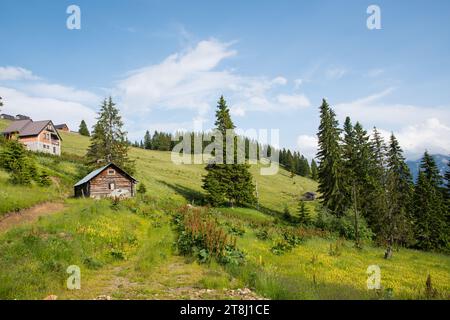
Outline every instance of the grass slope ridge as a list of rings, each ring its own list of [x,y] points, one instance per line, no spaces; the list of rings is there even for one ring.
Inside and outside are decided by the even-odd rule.
[[[280,225],[276,217],[248,208],[214,208],[214,215],[225,228],[236,227],[239,231],[237,246],[246,253],[247,263],[243,266],[199,264],[191,258],[178,256],[173,245],[175,235],[170,223],[172,211],[188,201],[199,202],[203,197],[201,179],[205,172],[202,165],[176,165],[171,162],[170,153],[131,148],[130,157],[136,160],[138,180],[146,184],[148,198],[143,201],[131,199],[117,205],[107,200],[95,201],[88,199],[66,199],[64,211],[39,219],[35,224],[20,226],[0,235],[0,299],[41,299],[50,294],[55,294],[62,299],[92,299],[100,295],[108,295],[116,299],[226,299],[243,298],[229,293],[235,289],[249,287],[261,296],[274,299],[408,299],[427,298],[424,284],[429,273],[434,287],[439,294],[435,298],[450,299],[450,256],[404,249],[395,253],[391,260],[383,260],[383,249],[366,245],[363,250],[356,250],[351,242],[341,241],[334,236],[325,237],[311,236],[291,250],[279,255],[271,250],[278,241]],[[289,173],[282,169],[276,176],[259,176],[257,166],[252,166],[252,172],[258,184],[261,208],[271,212],[281,212],[287,203],[292,213],[296,211],[298,198],[303,192],[316,190],[316,182],[299,176],[291,179]],[[6,192],[0,196],[13,198],[19,208],[48,199],[39,199],[38,194],[47,194],[65,197],[65,192],[72,193],[71,186],[77,178],[77,164],[67,160],[58,161],[48,156],[36,155],[39,165],[51,171],[51,176],[60,181],[61,194],[34,187],[13,187],[8,184],[6,173],[0,171],[0,187]],[[74,133],[62,132],[64,159],[84,155],[90,139]],[[74,264],[80,266],[82,275],[82,289],[73,291],[66,289],[67,267]],[[374,264],[381,266],[381,283],[383,291],[367,291],[367,266]],[[340,242],[339,254],[332,253],[330,247]],[[263,239],[260,235],[263,228],[274,236]],[[30,192],[30,200],[20,196]],[[0,121],[0,130],[6,124]]]

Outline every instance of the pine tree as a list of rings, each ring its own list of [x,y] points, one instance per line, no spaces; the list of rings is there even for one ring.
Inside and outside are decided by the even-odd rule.
[[[412,205],[412,209],[414,217],[414,231],[417,247],[424,250],[443,249],[447,248],[449,244],[448,227],[446,213],[446,208],[442,192],[441,193],[442,178],[440,177],[438,168],[433,158],[426,151],[421,161],[419,175],[417,183],[415,187]]]
[[[138,194],[145,194],[147,191],[147,189],[144,183],[140,183],[138,188],[137,191]]]
[[[18,184],[27,185],[31,183],[32,177],[31,171],[36,169],[32,163],[31,160],[28,156],[23,144],[15,140],[9,140],[6,144],[4,149],[0,155],[0,161],[1,167],[10,173],[10,179],[13,184]]]
[[[311,218],[309,210],[306,207],[305,201],[301,200],[300,199],[299,205],[299,209],[298,214],[299,212],[298,221],[299,223],[303,225],[307,225],[311,223]]]
[[[317,156],[319,161],[318,176],[319,185],[318,189],[321,194],[321,200],[324,206],[330,210],[335,216],[343,216],[345,209],[345,192],[342,174],[342,165],[340,139],[340,132],[334,111],[329,106],[325,99],[320,108],[320,123],[318,135],[318,142],[319,150]]]
[[[347,117],[344,126],[344,143],[342,148],[343,152],[343,157],[344,183],[346,195],[346,205],[347,209],[351,209],[354,216],[355,239],[357,248],[360,246],[359,231],[359,215],[367,216],[368,210],[368,205],[367,200],[369,197],[369,191],[372,189],[369,165],[371,159],[369,137],[364,129],[358,121],[353,128],[353,126],[349,117]]]
[[[235,142],[233,148],[234,160],[233,164],[220,163],[220,159],[226,160],[226,135],[228,130],[233,131],[235,127],[231,119],[225,99],[221,95],[216,112],[216,119],[215,123],[217,132],[223,135],[223,149],[215,152],[213,161],[206,166],[207,173],[203,180],[203,187],[207,193],[208,201],[215,206],[227,204],[234,205],[250,205],[256,202],[255,193],[255,187],[252,181],[252,177],[247,164],[240,164],[236,163],[237,157],[236,143]],[[236,136],[234,140],[236,142]]]
[[[369,170],[372,184],[368,194],[366,218],[371,229],[377,234],[379,234],[382,227],[384,215],[387,211],[386,186],[386,158],[387,148],[383,138],[374,126],[370,143],[371,160],[369,164]]]
[[[82,120],[79,127],[78,133],[81,135],[86,136],[90,136],[90,133],[87,126],[86,122],[83,120]]]
[[[355,169],[357,158],[356,160],[357,154],[356,156],[357,150],[355,132],[350,117],[347,116],[344,123],[344,136],[342,148],[342,157],[343,183],[344,183],[343,187],[345,191],[345,209],[347,209],[352,205],[352,201],[354,194],[355,180],[356,174]]]
[[[118,109],[110,97],[109,99],[105,99],[101,107],[98,118],[91,136],[91,144],[89,147],[87,154],[88,163],[95,167],[100,163],[106,164],[107,163],[112,162],[121,167],[131,174],[134,172],[134,161],[131,161],[128,157],[128,153],[129,145],[126,136],[127,133],[122,129],[123,123]]]
[[[147,130],[144,136],[144,138],[143,145],[144,149],[148,149],[148,150],[152,149],[152,138],[148,130]]]
[[[316,182],[318,179],[318,168],[316,163],[314,159],[312,159],[311,162],[311,179],[315,180]]]
[[[421,171],[423,171],[426,177],[431,184],[431,185],[437,189],[440,189],[443,183],[443,181],[442,177],[439,172],[439,170],[433,157],[426,151],[421,161],[420,168]]]
[[[386,188],[387,194],[386,198],[387,202],[387,210],[382,220],[382,228],[380,232],[382,236],[387,243],[387,250],[384,258],[389,258],[392,254],[393,247],[395,243],[401,243],[406,244],[411,241],[411,218],[408,212],[411,199],[412,189],[412,179],[411,174],[403,156],[403,152],[395,136],[392,134],[390,140],[387,156],[387,169]]]

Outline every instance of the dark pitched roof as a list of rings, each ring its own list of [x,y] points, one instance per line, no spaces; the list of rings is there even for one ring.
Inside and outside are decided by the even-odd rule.
[[[67,124],[60,124],[53,126],[57,129],[64,129],[62,128],[66,127],[68,128]]]
[[[2,133],[10,133],[19,132],[19,137],[30,136],[36,136],[45,129],[48,124],[53,124],[51,120],[36,121],[28,120],[16,120],[9,125]],[[61,141],[62,139],[57,131],[56,132]]]
[[[4,133],[8,133],[19,132],[32,121],[30,120],[16,120],[18,121],[14,121],[2,132]]]
[[[137,180],[119,167],[113,163],[110,163],[106,165],[93,171],[87,175],[82,179],[75,184],[74,187],[84,184],[90,181],[102,172],[108,168],[112,166],[116,169],[121,172],[131,180],[134,180],[132,181],[137,182]]]

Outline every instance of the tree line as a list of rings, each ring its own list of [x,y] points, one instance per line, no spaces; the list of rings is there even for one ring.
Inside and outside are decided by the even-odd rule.
[[[330,213],[338,217],[349,215],[353,216],[357,247],[361,245],[358,235],[358,228],[364,218],[375,235],[377,241],[387,247],[385,257],[389,258],[392,254],[394,246],[400,245],[427,250],[449,250],[449,183],[443,188],[443,178],[439,174],[436,164],[431,156],[425,151],[420,167],[419,180],[414,184],[400,145],[393,133],[386,143],[378,130],[374,127],[371,137],[358,121],[354,125],[348,116],[341,129],[335,113],[324,99],[320,108],[320,124],[318,134],[319,147],[317,157],[319,162],[318,171],[319,190],[322,204]]]
[[[261,154],[269,160],[273,152],[277,151],[279,155],[279,164],[294,175],[298,175],[311,178],[317,181],[317,165],[314,159],[309,163],[307,158],[296,151],[292,152],[291,150],[284,148],[281,150],[277,150],[270,145],[262,144],[255,140],[247,137],[239,136],[236,139],[240,139],[245,149],[245,159],[250,159],[251,155],[251,150],[256,150],[256,160],[260,160]],[[131,146],[143,149],[162,151],[171,151],[178,142],[171,133],[161,132],[156,131],[152,134],[147,130],[142,140],[133,142]],[[175,136],[182,137],[189,137],[191,142],[191,154],[199,153],[203,153],[206,147],[213,141],[212,136],[213,133],[197,132],[187,132],[183,133],[176,133]],[[201,141],[201,147],[196,151],[193,141]]]

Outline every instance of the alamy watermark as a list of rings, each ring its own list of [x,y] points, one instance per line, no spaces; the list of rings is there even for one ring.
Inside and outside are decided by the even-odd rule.
[[[81,271],[79,266],[75,265],[72,265],[67,268],[66,272],[71,275],[67,278],[66,286],[67,284],[67,289],[72,290],[77,290],[81,289]]]
[[[209,164],[213,163],[218,164],[261,164],[260,175],[273,175],[277,174],[279,167],[279,129],[271,129],[269,134],[269,130],[265,129],[231,130],[226,130],[225,137],[222,132],[216,130],[207,134],[196,135],[191,133],[175,133],[172,137],[172,141],[178,142],[174,147],[171,153],[171,161],[176,164]],[[246,144],[246,140],[255,142]]]
[[[379,290],[381,287],[381,270],[379,266],[377,265],[371,265],[367,268],[366,273],[368,274],[367,283],[367,288],[370,290]]]
[[[80,30],[81,28],[81,10],[79,6],[77,5],[71,5],[67,7],[66,12],[69,16],[66,21],[66,23],[67,29],[72,30]]]
[[[368,29],[371,30],[380,30],[381,28],[381,10],[379,6],[377,5],[369,5],[367,9],[367,14],[371,15],[367,18],[366,24]]]

